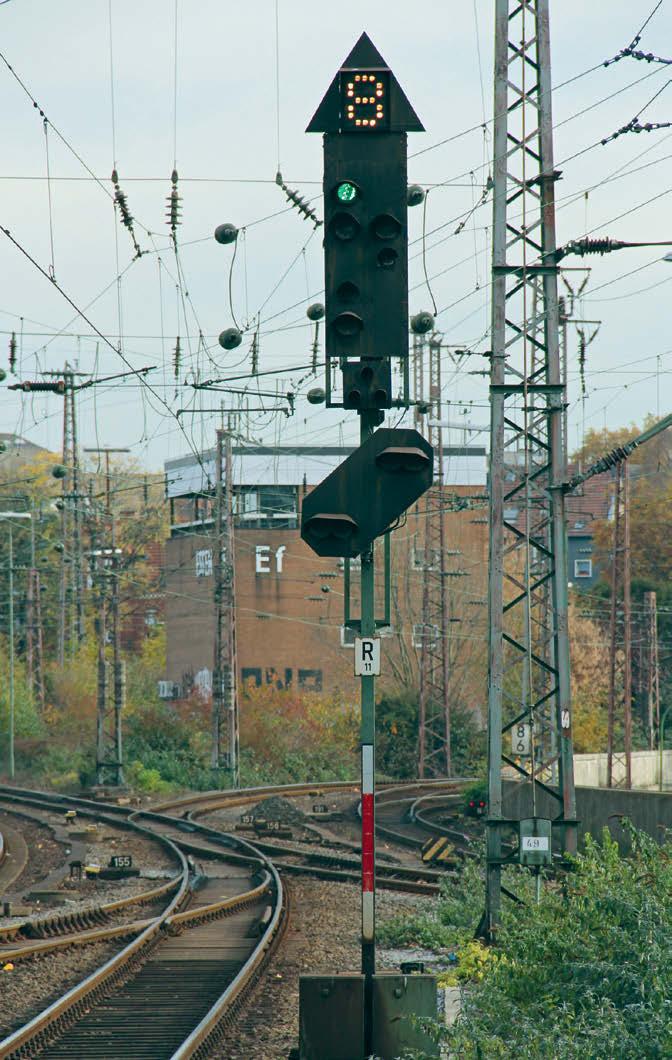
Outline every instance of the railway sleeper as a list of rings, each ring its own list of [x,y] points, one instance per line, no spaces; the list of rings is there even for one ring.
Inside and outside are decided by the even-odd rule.
[[[23,937],[31,939],[42,939],[56,937],[74,931],[82,931],[107,924],[111,918],[101,907],[95,907],[91,909],[69,913],[62,913],[26,921],[21,927]]]

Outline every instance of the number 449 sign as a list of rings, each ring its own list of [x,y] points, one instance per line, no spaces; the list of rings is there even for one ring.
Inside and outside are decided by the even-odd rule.
[[[380,638],[355,638],[354,647],[354,672],[355,676],[379,676],[381,671],[380,666],[381,655]]]

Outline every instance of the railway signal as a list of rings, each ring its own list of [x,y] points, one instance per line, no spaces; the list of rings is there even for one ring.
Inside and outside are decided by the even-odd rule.
[[[431,486],[433,467],[433,449],[416,430],[384,428],[373,433],[303,501],[301,536],[319,556],[354,558],[359,555],[415,502]]]
[[[344,408],[390,408],[389,363],[382,367],[381,360],[408,355],[408,269],[406,132],[424,129],[389,67],[366,34],[362,35],[333,80],[306,131],[324,133],[324,180],[325,342],[327,358],[338,358],[344,368]],[[357,357],[371,361],[369,378],[382,375],[370,386],[362,385],[364,362],[350,369],[348,363]]]
[[[346,561],[344,624],[356,631],[355,668],[361,687],[361,807],[362,829],[361,975],[325,979],[303,975],[300,982],[301,1057],[311,1058],[337,1054],[359,1060],[372,1054],[396,1055],[412,1047],[434,1056],[432,1042],[422,1033],[405,1030],[408,979],[375,975],[375,675],[380,672],[380,642],[375,636],[374,591],[374,542],[432,485],[433,447],[415,430],[376,429],[389,407],[408,408],[408,266],[406,133],[424,129],[391,70],[366,34],[362,35],[333,80],[306,131],[324,133],[324,202],[326,406],[355,409],[360,415],[360,447],[303,500],[301,536],[318,555],[343,557]],[[361,555],[360,619],[349,619],[349,559]],[[404,398],[392,399],[392,357],[403,362]],[[436,981],[429,976],[413,978],[413,985],[432,1009]],[[342,400],[335,401],[331,383],[337,366],[342,370]],[[389,551],[386,547],[386,598],[389,602]],[[415,189],[411,203],[421,201]]]

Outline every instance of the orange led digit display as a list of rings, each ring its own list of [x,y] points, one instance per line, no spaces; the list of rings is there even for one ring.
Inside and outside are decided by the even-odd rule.
[[[383,131],[389,128],[389,71],[353,70],[341,71],[341,118],[343,131]]]

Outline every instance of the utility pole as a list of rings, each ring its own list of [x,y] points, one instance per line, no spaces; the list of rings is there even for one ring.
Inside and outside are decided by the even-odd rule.
[[[623,787],[630,789],[632,785],[631,763],[632,747],[632,638],[630,528],[629,505],[629,463],[625,460],[617,465],[614,492],[614,516],[612,541],[609,669],[609,693],[607,783],[608,787]],[[616,731],[619,720],[622,724],[623,751],[617,750],[620,734]]]
[[[126,693],[125,665],[121,651],[120,593],[121,550],[117,547],[116,532],[116,520],[112,505],[112,495],[110,455],[130,452],[129,448],[111,447],[85,447],[84,452],[105,456],[105,504],[100,518],[95,518],[92,508],[92,527],[99,526],[99,532],[92,533],[91,551],[93,575],[96,587],[97,681],[97,784],[123,785],[123,745],[122,724]],[[112,641],[112,709],[109,705],[109,665],[107,659],[108,633]],[[108,613],[110,619],[108,631]]]
[[[537,871],[550,862],[553,835],[565,851],[576,849],[576,817],[572,754],[567,607],[567,553],[563,487],[566,473],[563,439],[563,410],[567,388],[560,357],[554,197],[555,178],[551,98],[549,0],[496,0],[494,98],[493,300],[492,309],[490,495],[488,737],[488,818],[486,824],[486,910],[480,932],[492,941],[501,918],[501,866],[513,859]],[[503,804],[502,766],[512,768],[529,788],[528,817],[521,821],[506,817]],[[538,804],[542,790],[557,805],[551,815],[542,816]],[[519,839],[515,855],[504,854],[503,840],[512,834]]]
[[[34,507],[31,512],[31,560],[28,572],[26,599],[26,660],[29,685],[41,713],[45,708],[45,694],[43,660],[43,634],[41,604],[41,587],[39,573],[36,563],[35,521],[36,515]]]
[[[435,475],[433,487],[425,496],[425,528],[422,573],[423,578],[419,702],[419,777],[424,778],[426,774],[452,776],[451,745],[451,725],[449,691],[449,612],[446,563],[446,522],[443,473],[443,442],[441,422],[441,341],[433,335],[429,341],[429,412],[425,435],[435,451]]]
[[[647,693],[647,724],[650,750],[655,749],[656,735],[660,736],[660,672],[658,642],[657,615],[657,595],[655,591],[644,592],[646,661]]]
[[[235,604],[235,541],[234,537],[231,426],[230,421],[228,430],[218,429],[216,433],[215,534],[213,554],[215,633],[212,701],[212,765],[215,770],[223,768],[228,769],[232,788],[239,788],[239,716],[238,709]]]
[[[23,384],[22,388],[29,391],[46,390],[62,394],[64,399],[62,461],[69,474],[63,480],[61,502],[61,528],[62,546],[59,597],[58,657],[60,665],[64,664],[67,644],[72,655],[85,636],[83,601],[83,564],[81,526],[82,522],[77,425],[76,392],[79,388],[74,379],[86,374],[73,370],[67,362],[60,372],[49,371],[41,374],[59,378],[56,382],[39,384],[33,383]]]
[[[8,534],[8,556],[7,560],[8,580],[9,667],[8,708],[8,767],[10,779],[14,779],[15,773],[15,644],[14,621],[14,578],[13,519],[32,519],[31,513],[23,512],[6,511],[0,513],[0,518],[7,520]]]

